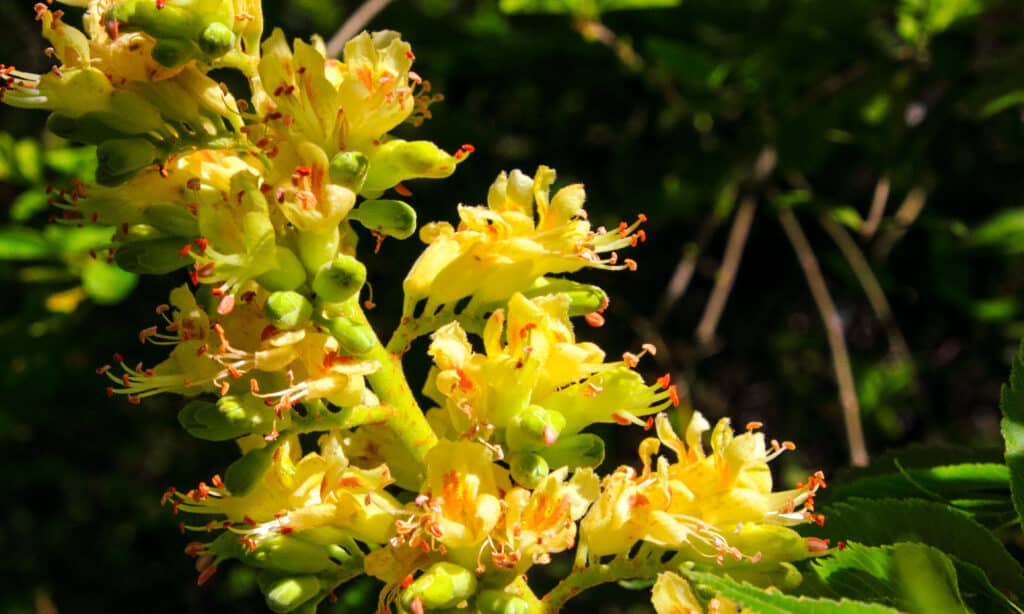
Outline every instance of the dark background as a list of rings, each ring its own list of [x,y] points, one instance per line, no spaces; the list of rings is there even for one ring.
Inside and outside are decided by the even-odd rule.
[[[577,3],[552,0],[553,14],[508,14],[492,1],[424,0],[392,3],[369,26],[399,30],[414,46],[417,70],[447,97],[421,129],[402,128],[403,134],[433,140],[450,151],[470,142],[477,150],[449,181],[409,183],[421,220],[453,219],[457,202],[480,203],[498,170],[548,165],[560,170],[559,183],[584,182],[592,221],[610,226],[646,212],[648,241],[628,255],[641,263],[637,273],[584,272],[579,278],[605,287],[612,298],[605,328],[578,327],[579,337],[600,342],[612,357],[652,340],[663,350],[644,364],[652,378],[668,370],[689,392],[690,403],[711,417],[764,421],[768,435],[797,442],[798,450],[776,462],[777,477],[788,485],[812,467],[834,475],[849,459],[830,354],[820,316],[777,214],[784,207],[796,214],[821,265],[849,346],[870,452],[921,442],[998,446],[998,390],[1024,329],[1021,306],[1024,241],[1022,195],[1024,9],[1011,1],[690,1],[678,6],[593,14]],[[155,612],[264,611],[250,574],[236,567],[223,568],[211,584],[197,589],[176,520],[158,502],[167,485],[188,485],[222,469],[235,455],[231,445],[194,441],[177,426],[178,399],[157,397],[137,406],[107,398],[95,369],[120,350],[130,361],[160,357],[137,343],[137,331],[155,322],[152,310],[183,277],[143,279],[128,299],[108,305],[87,298],[70,315],[48,311],[46,298],[79,284],[80,255],[21,258],[0,245],[0,456],[5,491],[0,503],[0,611],[87,612],[149,610]],[[5,107],[0,115],[0,194],[9,226],[44,227],[46,213],[18,198],[49,182],[63,186],[87,154],[46,154],[67,147],[44,134],[44,114]],[[747,198],[757,206],[736,281],[713,341],[701,344],[694,334],[715,284],[738,203]],[[891,305],[909,352],[893,351],[891,333],[872,309],[850,266],[819,221],[839,220],[863,250]],[[386,332],[397,321],[401,279],[422,245],[387,241],[380,256],[365,253],[379,306],[371,317]],[[267,22],[295,36],[332,33],[359,3],[302,0],[266,4]],[[26,70],[47,70],[30,2],[4,1],[0,59]],[[571,608],[619,612],[646,607],[647,594],[612,589],[570,603]],[[683,296],[658,308],[674,270],[703,236],[692,282]],[[881,177],[890,181],[890,197],[880,228],[870,241],[860,231]],[[633,458],[638,432],[610,428],[606,469]],[[335,611],[370,611],[377,589],[365,581],[343,595]],[[913,189],[926,196],[921,214],[902,223],[894,216]],[[422,340],[409,355],[414,379],[426,372]],[[754,166],[767,156],[776,160],[771,172],[759,177]],[[564,572],[566,561],[555,561],[551,574]],[[533,579],[544,584],[548,571],[536,570]]]

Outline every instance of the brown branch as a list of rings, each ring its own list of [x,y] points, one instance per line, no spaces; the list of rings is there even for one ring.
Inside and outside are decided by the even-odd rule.
[[[877,183],[873,195],[868,217],[861,228],[861,234],[865,237],[869,239],[874,235],[883,217],[888,200],[890,191],[890,180],[886,177],[881,177]]]
[[[884,261],[895,246],[902,238],[910,226],[914,223],[926,204],[927,194],[922,187],[915,187],[907,195],[903,202],[894,215],[894,223],[878,239],[874,247],[872,255],[875,260]]]
[[[741,201],[731,228],[722,264],[719,269],[711,295],[696,331],[698,342],[703,346],[709,346],[714,338],[716,329],[732,290],[756,211],[756,201],[753,196],[747,196]]]
[[[342,53],[345,43],[365,28],[370,21],[389,4],[391,0],[368,0],[351,14],[326,44],[326,54],[328,58],[336,57]]]
[[[832,356],[835,375],[837,382],[852,465],[865,467],[868,463],[868,457],[850,359],[845,341],[841,319],[829,292],[815,255],[796,217],[790,209],[781,209],[778,213],[779,220],[795,252],[826,330],[827,338]]]
[[[699,257],[703,252],[714,233],[722,221],[719,216],[713,215],[706,218],[700,229],[696,240],[684,246],[682,255],[660,298],[651,322],[655,326],[661,326],[674,306],[685,294],[693,277]]]

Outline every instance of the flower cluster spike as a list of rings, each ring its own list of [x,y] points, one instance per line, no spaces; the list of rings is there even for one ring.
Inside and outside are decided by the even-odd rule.
[[[181,518],[180,529],[201,535],[184,549],[195,561],[200,585],[229,560],[255,568],[268,606],[273,612],[311,611],[346,581],[363,573],[382,580],[380,611],[534,612],[544,607],[526,584],[526,572],[575,547],[581,574],[608,556],[630,557],[640,542],[658,611],[709,609],[663,561],[708,564],[732,573],[776,574],[783,585],[798,574],[789,562],[828,552],[829,543],[801,538],[790,525],[824,520],[814,512],[814,493],[826,483],[819,472],[793,490],[774,492],[767,463],[794,445],[765,440],[757,422],[737,436],[725,419],[714,428],[697,412],[680,438],[667,417],[682,404],[670,373],[649,382],[636,370],[652,344],[609,361],[602,347],[577,339],[572,317],[600,327],[609,302],[603,290],[565,277],[581,269],[634,270],[637,263],[618,254],[646,240],[643,214],[610,230],[590,225],[582,185],[569,185],[550,195],[556,171],[541,165],[531,177],[518,170],[498,174],[482,206],[458,206],[458,225],[430,221],[418,229],[425,248],[404,280],[403,318],[385,346],[362,310],[374,306],[358,238],[407,239],[419,226],[407,182],[448,177],[475,149],[466,143],[450,154],[431,142],[390,135],[400,124],[420,125],[440,98],[411,67],[416,56],[396,32],[362,33],[346,43],[342,59],[328,58],[321,42],[288,41],[279,29],[262,41],[262,10],[256,0],[88,0],[82,30],[65,24],[61,10],[35,7],[56,65],[42,76],[0,66],[0,96],[10,105],[48,110],[50,130],[73,141],[97,145],[97,183],[76,182],[53,198],[57,223],[109,227],[107,259],[133,272],[174,277],[176,286],[138,340],[167,349],[166,358],[149,366],[118,356],[98,369],[110,394],[137,403],[162,392],[188,398],[176,419],[188,433],[205,441],[235,441],[240,456],[219,473],[187,490],[168,489],[162,501]],[[605,441],[586,429],[596,424],[657,430],[639,445],[640,470],[624,465],[600,477]],[[435,406],[423,412],[400,363],[408,343],[427,334],[433,366],[420,390]],[[213,69],[237,70],[248,82],[250,99],[236,98],[210,75]],[[710,430],[710,453],[701,441]]]

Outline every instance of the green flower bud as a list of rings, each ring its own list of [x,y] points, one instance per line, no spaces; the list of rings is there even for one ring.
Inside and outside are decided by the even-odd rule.
[[[429,610],[452,607],[469,598],[476,592],[477,584],[476,576],[473,572],[453,563],[447,562],[439,562],[431,566],[402,592],[400,599],[404,608],[408,611],[414,599],[419,597],[424,607]]]
[[[223,480],[226,487],[234,496],[243,496],[249,494],[259,483],[272,464],[274,453],[282,439],[278,440],[264,447],[251,450],[230,464],[225,472]]]
[[[412,207],[402,201],[392,200],[366,200],[348,214],[349,219],[357,221],[370,230],[399,239],[407,239],[415,233],[417,223],[416,212]]]
[[[275,613],[283,613],[292,612],[301,605],[317,596],[321,589],[321,583],[316,576],[307,575],[281,578],[273,582],[265,593],[267,606]]]
[[[736,547],[742,552],[751,554],[760,553],[763,562],[784,562],[802,560],[807,558],[807,546],[802,536],[791,528],[777,525],[744,523],[739,531],[727,533],[730,546]],[[733,561],[727,561],[725,565],[730,566]]]
[[[327,319],[323,325],[327,332],[337,339],[342,350],[346,355],[358,356],[364,354],[372,349],[376,342],[375,334],[371,328],[364,324],[354,322],[342,316]]]
[[[201,29],[203,22],[202,17],[189,7],[178,6],[167,3],[160,7],[152,0],[129,0],[112,5],[104,16],[104,22],[117,21],[122,30],[141,30],[158,39],[177,38],[181,39],[192,38]]]
[[[442,178],[450,176],[454,172],[457,162],[455,158],[429,141],[405,141],[401,139],[393,139],[384,143],[370,153],[370,165],[361,193],[370,194],[378,194],[405,180],[417,178]]]
[[[541,278],[523,293],[527,298],[535,298],[539,296],[558,294],[566,294],[569,298],[569,316],[579,316],[588,314],[606,307],[608,302],[607,295],[602,289],[596,286],[582,283],[567,279],[557,278]]]
[[[784,591],[794,589],[802,583],[802,575],[793,564],[786,562],[781,563],[771,562],[739,565],[729,569],[728,574],[731,578],[739,582],[747,582],[762,588],[776,587]]]
[[[565,427],[565,418],[560,412],[548,410],[538,405],[531,405],[516,415],[507,428],[505,436],[509,449],[514,451],[525,450],[539,450],[552,445],[557,441],[559,433]]]
[[[146,208],[143,213],[143,219],[149,224],[168,235],[190,238],[198,236],[199,232],[198,220],[182,206],[168,203],[152,205]]]
[[[529,603],[522,598],[502,590],[492,590],[481,591],[476,597],[475,604],[481,614],[528,614],[529,610]]]
[[[109,139],[99,144],[97,151],[98,168],[111,176],[119,176],[128,175],[157,161],[161,156],[160,152],[156,146],[147,139],[140,137],[136,138],[123,138]]]
[[[308,322],[312,314],[313,308],[309,300],[303,295],[293,291],[278,291],[269,295],[264,305],[264,313],[269,322],[278,329],[289,330],[297,328]]]
[[[324,302],[335,303],[343,302],[353,297],[360,291],[366,280],[366,267],[355,258],[345,255],[337,255],[329,266],[325,267],[318,271],[312,283],[312,289]]]
[[[154,60],[165,67],[172,68],[186,63],[194,58],[198,50],[195,44],[189,40],[169,38],[164,38],[157,41],[151,49],[151,55]]]
[[[234,395],[226,395],[218,399],[216,403],[200,400],[194,400],[187,404],[178,414],[179,423],[191,436],[210,441],[225,441],[253,433],[264,433],[270,429],[274,415],[272,410],[257,399],[253,402],[244,402]]]
[[[276,537],[260,542],[254,551],[244,557],[244,561],[250,565],[264,569],[271,569],[289,573],[319,573],[336,567],[324,547],[297,539],[289,535]]]
[[[584,433],[561,437],[551,446],[538,451],[548,462],[551,467],[555,468],[568,467],[572,469],[583,467],[597,467],[604,459],[604,441],[597,435],[590,433]]]
[[[331,182],[348,188],[357,193],[361,191],[368,171],[369,163],[365,155],[357,150],[337,153],[329,162],[329,174]]]
[[[192,259],[182,255],[183,241],[179,238],[164,238],[126,243],[117,248],[115,255],[115,262],[124,270],[139,274],[163,275],[192,264]]]
[[[52,113],[47,120],[47,128],[55,134],[70,141],[91,144],[97,144],[120,133],[97,117],[96,114],[87,114],[77,117],[56,113]]]
[[[233,32],[225,25],[221,23],[215,22],[206,26],[200,34],[198,43],[201,50],[209,56],[213,58],[220,57],[232,49],[235,44],[235,40]]]
[[[306,230],[299,233],[296,242],[299,258],[306,270],[314,274],[330,261],[337,254],[341,239],[340,231],[337,226],[322,230]]]
[[[299,259],[291,249],[278,245],[275,250],[276,267],[256,277],[257,282],[270,291],[281,291],[294,290],[306,282],[306,271]]]
[[[531,489],[536,488],[540,483],[549,473],[549,466],[546,460],[538,454],[529,452],[513,454],[509,457],[509,467],[512,478],[520,485],[526,488]]]

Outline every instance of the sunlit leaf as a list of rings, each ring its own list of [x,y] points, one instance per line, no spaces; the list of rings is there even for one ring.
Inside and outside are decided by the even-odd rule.
[[[712,592],[735,602],[746,608],[761,614],[819,614],[823,612],[842,614],[885,614],[898,611],[883,605],[847,600],[838,600],[790,596],[773,589],[765,590],[746,583],[739,583],[729,578],[713,574],[693,571],[682,571],[686,576],[699,587],[705,587]]]

